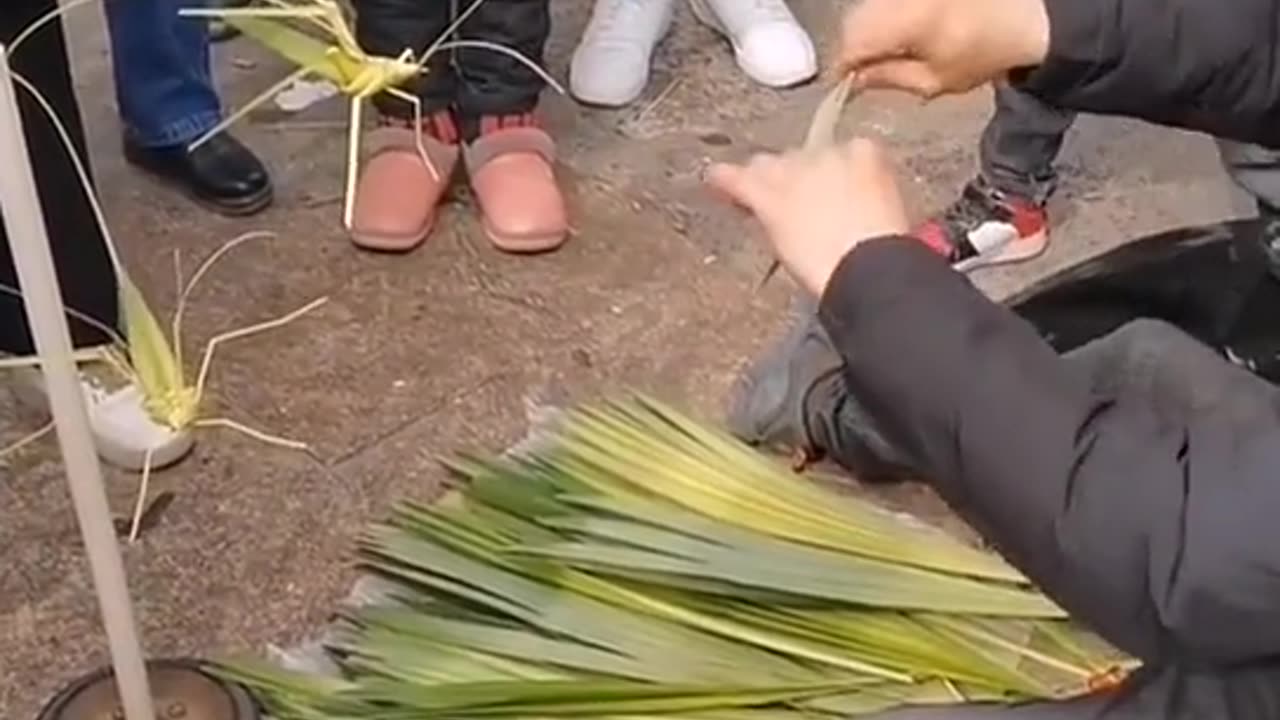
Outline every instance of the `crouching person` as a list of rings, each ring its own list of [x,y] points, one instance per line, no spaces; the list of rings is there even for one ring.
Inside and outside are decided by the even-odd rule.
[[[825,451],[856,472],[909,473],[930,483],[950,505],[1055,602],[1117,647],[1142,661],[1144,667],[1115,688],[1067,702],[915,709],[890,714],[892,720],[1127,720],[1270,719],[1280,713],[1280,535],[1274,520],[1280,510],[1280,390],[1168,324],[1140,319],[1060,356],[1027,321],[987,298],[926,245],[911,236],[893,173],[875,145],[859,141],[823,152],[758,157],[745,167],[717,166],[711,182],[758,217],[783,263],[809,295],[820,299],[789,339],[750,370],[733,414],[737,432],[752,439],[789,441]]]

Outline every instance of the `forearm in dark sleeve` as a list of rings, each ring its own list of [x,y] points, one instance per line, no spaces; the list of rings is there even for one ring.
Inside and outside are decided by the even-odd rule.
[[[1280,3],[1276,0],[1234,0],[1226,5],[1218,0],[1045,0],[1051,27],[1050,53],[1045,63],[1031,71],[1014,76],[1015,85],[1056,106],[1072,110],[1124,115],[1209,133],[1221,137],[1280,148]]]

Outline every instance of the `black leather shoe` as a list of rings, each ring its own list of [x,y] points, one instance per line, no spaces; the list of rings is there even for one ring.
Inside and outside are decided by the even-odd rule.
[[[221,132],[190,152],[185,145],[159,148],[144,148],[125,140],[124,151],[126,160],[172,184],[201,205],[221,214],[233,216],[251,215],[264,209],[272,202],[273,192],[270,177],[262,164],[252,152],[229,134]]]

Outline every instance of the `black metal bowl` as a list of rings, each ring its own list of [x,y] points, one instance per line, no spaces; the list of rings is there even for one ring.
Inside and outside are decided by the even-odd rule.
[[[242,686],[222,680],[210,672],[214,664],[194,659],[176,658],[147,661],[147,667],[157,720],[261,720],[261,714],[251,695]],[[48,702],[38,716],[38,720],[123,720],[112,668],[108,666],[94,671],[73,681]]]

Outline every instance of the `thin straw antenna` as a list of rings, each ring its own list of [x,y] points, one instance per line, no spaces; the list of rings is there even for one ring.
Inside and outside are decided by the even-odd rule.
[[[3,219],[19,280],[27,295],[24,305],[42,367],[61,453],[106,632],[115,679],[126,720],[153,720],[156,716],[120,552],[108,506],[100,466],[77,373],[58,282],[16,98],[17,87],[10,71],[7,49],[0,44],[0,156],[9,159],[10,167],[0,175],[0,215]]]
[[[486,0],[475,0],[458,15],[457,10],[457,0],[450,0],[451,10],[455,15],[453,20],[422,53],[418,63],[420,69],[425,68],[431,58],[449,39],[453,37],[470,16],[475,13]]]
[[[89,4],[97,0],[70,0],[59,5],[31,23],[13,40],[8,49],[9,54],[16,52],[29,38],[44,27],[57,20],[71,11]]]

